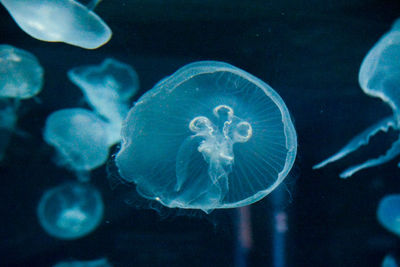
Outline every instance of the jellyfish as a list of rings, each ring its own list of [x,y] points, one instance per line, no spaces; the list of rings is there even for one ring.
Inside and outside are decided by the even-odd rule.
[[[101,259],[86,261],[66,261],[60,262],[54,265],[53,267],[112,267],[113,265],[109,263],[109,261],[105,258],[101,258]]]
[[[123,182],[136,183],[136,190],[145,198],[158,201],[167,207],[176,208],[200,209],[207,213],[215,209],[245,206],[261,199],[277,187],[286,177],[294,162],[297,149],[297,137],[288,109],[279,95],[264,82],[244,71],[226,63],[214,61],[203,61],[186,65],[170,76],[161,81],[139,99],[129,112],[122,129],[122,145],[116,156],[116,165]]]
[[[377,218],[381,225],[388,230],[400,236],[400,194],[394,194],[392,195],[388,195],[383,198],[380,202],[378,206],[377,213]]]
[[[362,62],[359,73],[359,84],[363,91],[368,95],[379,98],[391,107],[393,115],[384,118],[377,122],[355,137],[339,151],[330,157],[313,167],[315,169],[321,168],[330,163],[340,159],[364,145],[368,144],[370,139],[380,131],[387,132],[389,128],[400,130],[400,99],[399,95],[400,83],[400,20],[397,20],[393,25],[391,30],[382,37],[368,53]],[[398,138],[386,152],[385,154],[376,158],[370,159],[360,164],[350,167],[340,174],[340,178],[346,178],[363,169],[379,165],[387,162],[397,157],[400,153],[400,135]]]
[[[109,122],[109,132],[114,144],[120,142],[120,134],[122,123],[128,112],[131,104],[130,99],[137,91],[139,87],[138,75],[132,67],[126,64],[111,58],[107,58],[99,65],[94,65],[78,67],[70,70],[68,74],[69,79],[82,90],[88,103],[95,111]]]
[[[395,259],[392,255],[388,254],[389,255],[386,255],[383,261],[381,266],[384,267],[396,267],[398,266]]]
[[[46,142],[55,147],[58,157],[58,164],[66,166],[75,171],[79,179],[87,180],[87,172],[104,164],[108,157],[110,143],[106,123],[94,113],[88,110],[80,108],[70,108],[56,111],[49,115],[46,121],[43,135]]]
[[[0,97],[3,97],[19,99],[25,99],[30,98],[38,94],[42,88],[44,71],[36,57],[32,54],[24,50],[8,45],[0,45]]]
[[[32,37],[43,41],[56,42],[63,42],[72,45],[88,49],[95,49],[107,43],[111,37],[112,33],[110,29],[102,19],[96,15],[93,11],[99,0],[91,0],[87,7],[74,0],[0,0],[0,1],[8,11],[20,28]]]
[[[37,210],[37,214],[40,224],[47,233],[52,236],[61,239],[76,239],[84,236],[95,230],[102,220],[103,212],[103,204],[101,196],[97,189],[89,184],[83,183],[72,182],[60,185],[45,192],[40,201]]]

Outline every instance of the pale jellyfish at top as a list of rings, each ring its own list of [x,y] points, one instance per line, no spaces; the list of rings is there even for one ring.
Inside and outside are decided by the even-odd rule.
[[[62,239],[76,239],[84,236],[95,230],[102,220],[104,207],[101,196],[97,189],[86,183],[79,183],[75,182],[60,185],[45,192],[40,201],[37,210],[37,214],[40,224],[47,233],[54,237]]]
[[[380,202],[378,206],[377,212],[377,216],[378,220],[383,227],[399,236],[400,236],[400,194],[394,194],[392,195],[388,195],[383,198]]]
[[[111,37],[112,33],[110,29],[102,19],[95,14],[92,10],[100,0],[91,0],[87,7],[74,0],[0,0],[21,29],[34,38],[44,41],[55,42],[62,42],[88,49],[95,49],[107,43]]]
[[[88,180],[87,176],[89,171],[104,164],[108,157],[109,147],[110,146],[106,123],[94,113],[88,110],[80,108],[70,108],[56,111],[49,115],[46,121],[43,135],[46,142],[50,145],[54,146],[56,150],[58,158],[58,164],[66,166],[75,171],[80,180]]]
[[[369,143],[370,138],[375,135],[380,131],[387,132],[389,128],[400,130],[400,22],[398,19],[393,25],[391,30],[382,37],[368,53],[364,59],[360,68],[359,75],[359,83],[363,91],[368,95],[380,98],[391,107],[393,111],[393,115],[382,119],[355,137],[345,146],[335,154],[312,168],[317,169],[323,167],[329,163],[339,160],[360,147]],[[400,135],[385,154],[377,158],[370,159],[358,165],[352,166],[340,174],[340,178],[346,178],[363,169],[379,165],[389,161],[396,157],[400,154]]]
[[[25,99],[30,98],[36,95],[41,91],[43,83],[44,70],[37,59],[34,55],[24,50],[8,45],[0,45],[0,97],[3,97],[19,99]]]
[[[85,98],[88,103],[95,111],[109,122],[110,142],[114,144],[120,141],[120,134],[122,123],[128,112],[131,105],[130,98],[139,90],[139,82],[138,75],[132,67],[126,64],[111,58],[107,58],[99,65],[95,65],[83,66],[71,69],[68,73],[69,79],[77,86],[81,89],[84,94]]]
[[[268,85],[250,74],[227,63],[212,61],[203,61],[187,65],[161,81],[139,99],[129,113],[123,127],[121,148],[116,157],[116,164],[120,174],[124,181],[137,183],[136,189],[143,197],[158,201],[168,207],[199,209],[209,213],[212,209],[240,207],[253,203],[267,195],[279,185],[287,175],[295,160],[297,148],[297,137],[288,109],[279,95]]]
[[[86,261],[68,261],[60,262],[52,266],[55,267],[112,267],[113,265],[105,258],[101,258],[101,259]]]

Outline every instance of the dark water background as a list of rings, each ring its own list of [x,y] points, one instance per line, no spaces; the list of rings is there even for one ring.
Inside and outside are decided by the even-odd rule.
[[[111,42],[97,50],[86,50],[63,44],[41,42],[32,38],[20,30],[4,8],[0,6],[0,41],[29,51],[37,56],[45,70],[45,85],[37,100],[24,101],[19,112],[18,128],[30,134],[29,138],[13,137],[0,167],[0,266],[49,266],[65,259],[89,260],[105,256],[116,266],[233,266],[235,241],[234,210],[219,211],[209,218],[178,216],[172,210],[165,220],[153,210],[137,210],[124,203],[124,188],[111,189],[104,166],[92,172],[92,182],[102,193],[105,205],[105,218],[97,230],[84,238],[73,241],[61,241],[48,236],[38,224],[35,213],[37,204],[44,191],[65,181],[74,179],[74,175],[52,163],[53,150],[43,142],[42,133],[45,120],[50,113],[61,108],[85,106],[81,93],[67,78],[66,73],[71,67],[100,63],[105,57],[112,57],[132,65],[138,72],[141,84],[140,95],[151,88],[155,83],[185,64],[199,60],[218,60],[225,61],[245,70],[267,82],[282,96],[292,114],[298,135],[298,155],[294,169],[284,185],[287,189],[284,207],[289,216],[286,253],[287,266],[378,266],[387,252],[400,252],[400,240],[378,225],[375,214],[378,201],[386,194],[400,192],[400,173],[395,161],[357,174],[348,180],[340,180],[337,175],[346,167],[384,151],[395,138],[394,132],[376,137],[372,145],[337,163],[318,171],[312,171],[312,166],[337,150],[357,133],[392,112],[382,101],[366,96],[358,86],[357,75],[363,57],[400,14],[400,2],[392,0],[340,0],[336,1],[264,0],[245,1],[241,0],[152,0],[140,1],[104,0],[95,10],[107,23],[114,32]],[[249,256],[249,266],[272,266],[271,196],[251,206],[254,244]]]

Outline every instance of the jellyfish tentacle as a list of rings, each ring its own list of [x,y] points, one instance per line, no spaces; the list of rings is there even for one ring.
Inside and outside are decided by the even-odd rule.
[[[383,164],[391,160],[397,156],[400,155],[400,137],[396,140],[385,154],[377,158],[371,159],[368,160],[363,163],[353,166],[349,168],[340,174],[341,179],[342,178],[347,178],[351,176],[355,173],[363,169]]]
[[[379,131],[387,132],[389,128],[395,128],[396,124],[394,116],[390,116],[381,120],[377,123],[369,127],[361,133],[353,138],[343,148],[333,155],[320,163],[313,166],[313,169],[318,169],[323,167],[330,163],[331,163],[340,159],[355,151],[360,147],[369,143],[370,138],[377,134]],[[349,176],[354,173],[353,171]]]

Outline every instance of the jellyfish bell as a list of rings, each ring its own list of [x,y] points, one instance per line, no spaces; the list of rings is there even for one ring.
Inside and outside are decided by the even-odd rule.
[[[0,0],[0,1],[8,11],[20,28],[32,37],[43,41],[56,42],[61,42],[88,49],[95,49],[107,43],[111,37],[112,33],[110,29],[101,18],[96,15],[90,8],[94,7],[98,1],[94,1],[95,4],[90,4],[89,8],[74,0]]]
[[[99,65],[95,65],[83,66],[71,69],[68,73],[69,79],[82,90],[88,103],[95,111],[109,122],[110,136],[113,144],[120,142],[120,134],[122,123],[128,112],[131,104],[129,99],[139,90],[139,82],[138,75],[132,67],[126,64],[111,58],[107,58]]]
[[[8,45],[0,45],[0,97],[3,97],[19,99],[25,99],[30,98],[38,94],[42,90],[44,71],[37,58],[32,54],[24,50]]]
[[[79,108],[70,108],[56,111],[49,115],[46,121],[44,132],[44,140],[50,145],[54,146],[59,156],[59,164],[67,166],[78,173],[92,170],[104,164],[108,157],[109,144],[109,140],[106,123],[99,118],[96,114],[88,110]]]
[[[37,214],[40,224],[47,233],[52,236],[61,239],[76,239],[84,236],[95,230],[102,220],[103,212],[104,207],[100,193],[92,185],[85,183],[79,183],[75,182],[61,185],[49,190],[42,196],[37,209]]]
[[[268,85],[250,74],[227,63],[212,61],[205,61],[188,64],[156,85],[139,99],[129,113],[123,126],[121,148],[116,157],[116,164],[123,181],[134,182],[137,190],[143,197],[155,200],[168,207],[175,208],[200,209],[208,213],[214,209],[240,207],[256,202],[274,190],[286,177],[294,162],[297,149],[297,136],[287,108],[280,96]]]
[[[396,261],[395,257],[393,257],[393,256],[389,254],[385,256],[382,262],[381,267],[398,267],[398,265]]]

